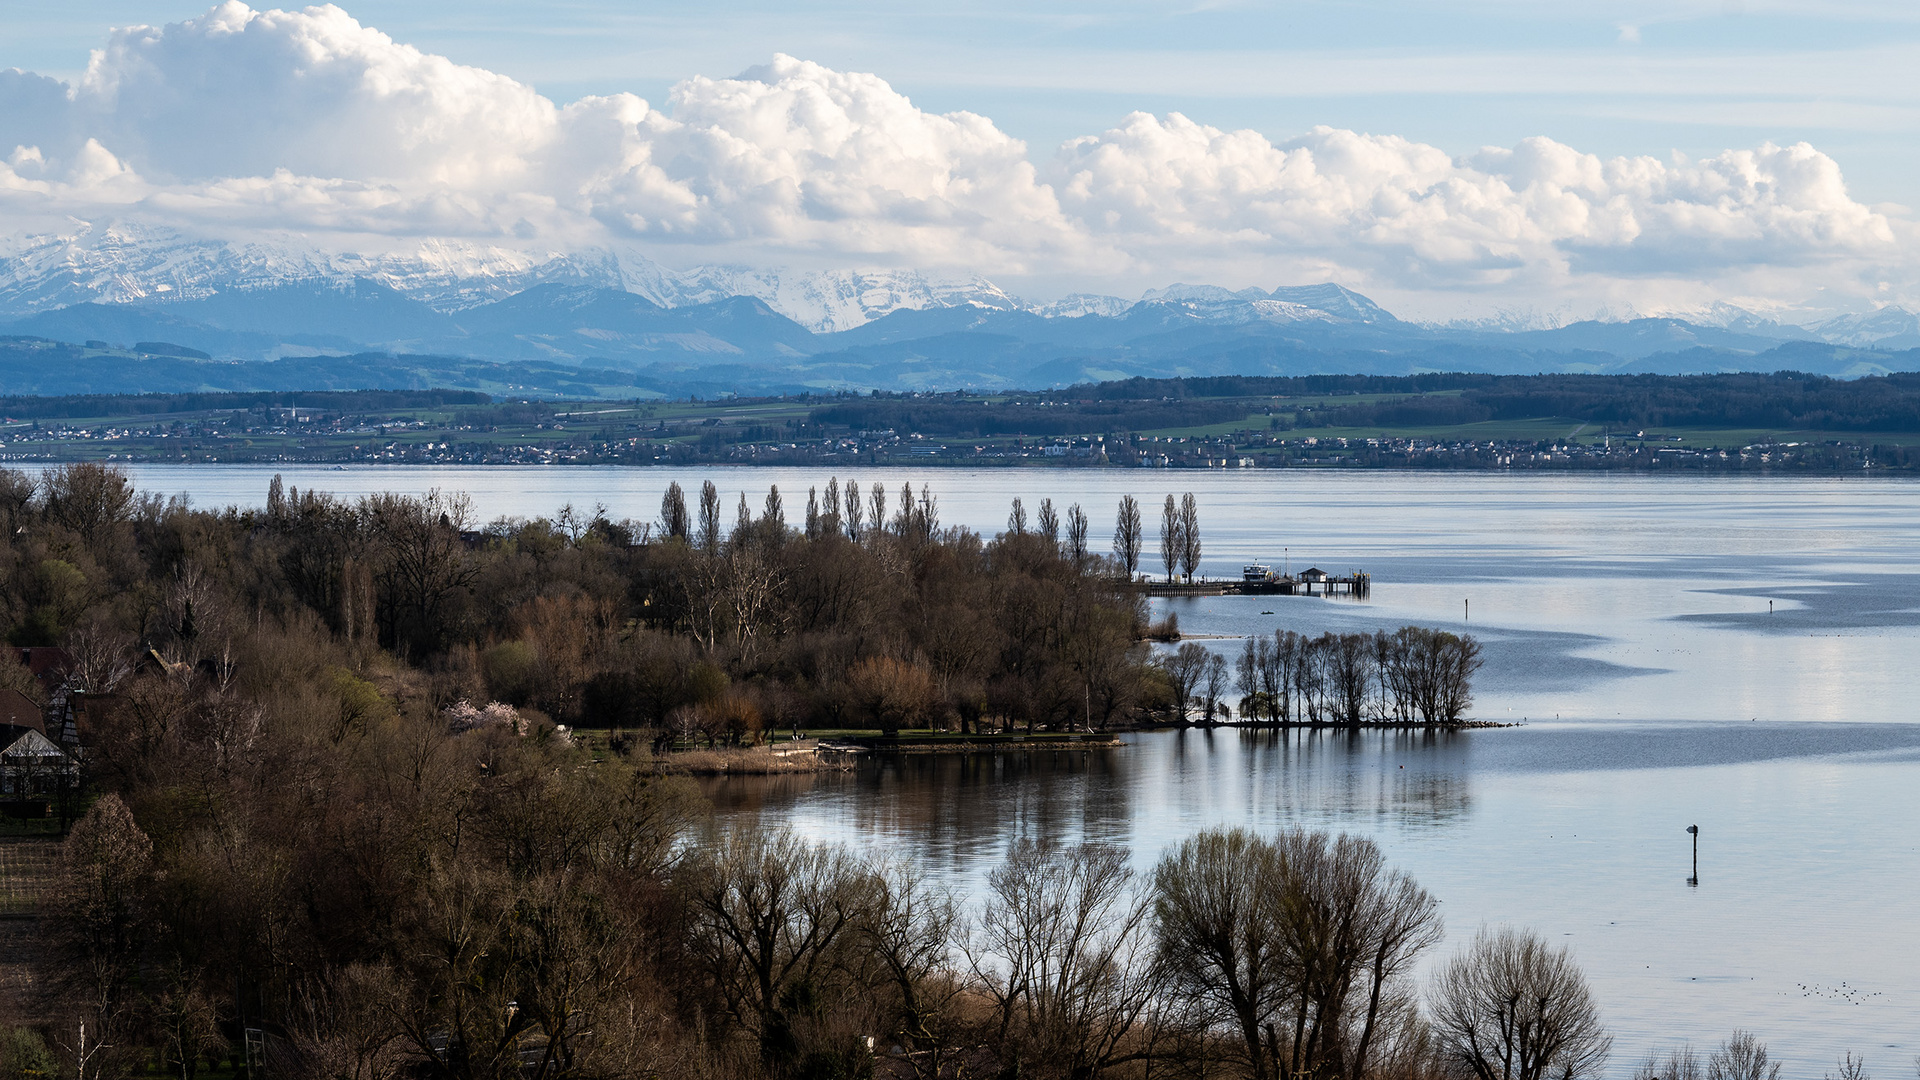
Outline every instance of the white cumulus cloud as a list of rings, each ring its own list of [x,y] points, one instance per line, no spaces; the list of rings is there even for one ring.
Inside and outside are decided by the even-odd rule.
[[[1321,128],[1279,143],[1253,131],[1224,131],[1178,115],[1130,114],[1111,129],[1037,154],[979,114],[924,112],[877,75],[840,72],[784,55],[731,79],[694,78],[675,87],[660,109],[630,93],[557,104],[513,79],[400,44],[334,6],[260,12],[232,0],[182,24],[115,30],[74,85],[19,71],[0,72],[0,208],[18,229],[67,216],[149,220],[214,236],[264,230],[335,238],[341,247],[442,237],[545,249],[627,242],[673,260],[916,266],[1016,276],[1063,285],[1203,276],[1233,285],[1331,277],[1398,296],[1515,293],[1617,300],[1692,291],[1700,299],[1827,288],[1864,294],[1911,286],[1912,224],[1851,199],[1836,162],[1806,144],[1734,150],[1700,160],[1594,156],[1542,137],[1461,157],[1406,138]]]

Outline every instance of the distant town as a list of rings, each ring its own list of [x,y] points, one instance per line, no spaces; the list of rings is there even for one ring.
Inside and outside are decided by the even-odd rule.
[[[1839,473],[1914,469],[1920,462],[1920,376],[1842,381],[1809,376],[1465,376],[1133,381],[1026,394],[835,394],[677,401],[516,401],[467,390],[221,393],[0,399],[0,460],[16,463],[92,460],[178,463],[776,465],[889,464],[1199,469],[1384,468],[1503,470],[1778,471]],[[1862,393],[1873,393],[1873,412],[1848,411]]]

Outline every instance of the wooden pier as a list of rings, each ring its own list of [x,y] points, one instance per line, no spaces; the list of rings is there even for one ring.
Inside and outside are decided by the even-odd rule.
[[[1296,577],[1280,575],[1263,580],[1223,580],[1169,581],[1148,579],[1131,583],[1133,587],[1141,589],[1151,596],[1287,595],[1302,596],[1346,596],[1356,599],[1366,599],[1370,592],[1370,575],[1360,570],[1347,575],[1332,575],[1316,571],[1309,571]]]

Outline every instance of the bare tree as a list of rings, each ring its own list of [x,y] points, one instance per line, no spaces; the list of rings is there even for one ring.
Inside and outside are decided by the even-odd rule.
[[[1166,674],[1176,699],[1176,720],[1185,724],[1192,699],[1207,676],[1211,654],[1205,647],[1188,641],[1172,653],[1161,657],[1157,661]]]
[[[1431,1019],[1442,1055],[1480,1080],[1569,1080],[1598,1076],[1612,1046],[1584,978],[1567,948],[1554,949],[1534,931],[1505,928],[1484,930],[1441,969],[1430,990]],[[1761,1074],[1749,1080],[1772,1080]]]
[[[751,664],[759,642],[769,629],[777,628],[776,610],[786,579],[784,572],[776,562],[764,557],[757,548],[736,545],[725,560],[724,582],[727,611],[742,660]]]
[[[1656,1052],[1650,1052],[1645,1060],[1634,1071],[1632,1080],[1705,1080],[1705,1067],[1703,1061],[1691,1046],[1683,1044],[1680,1048],[1669,1051],[1663,1056]]]
[[[391,972],[382,966],[352,964],[328,969],[302,979],[291,992],[286,1035],[298,1057],[293,1075],[301,1080],[392,1080],[403,1075],[406,1063],[400,1028],[388,1012],[397,997]]]
[[[1241,707],[1243,719],[1264,713],[1266,704],[1261,683],[1261,669],[1271,651],[1271,642],[1263,636],[1248,637],[1244,642],[1242,652],[1235,662],[1235,686],[1242,694]]]
[[[1011,507],[1007,521],[1009,533],[1016,536],[1026,534],[1028,520],[1026,511],[1020,498],[1016,497],[1012,500]]]
[[[878,969],[873,982],[882,1000],[880,1018],[890,1026],[886,1030],[905,1048],[917,1074],[931,1079],[954,1075],[948,1061],[953,1045],[957,1006],[971,988],[955,968],[954,958],[965,934],[959,902],[949,892],[932,886],[916,863],[906,861],[878,866],[874,878],[874,901],[857,926],[858,941]]]
[[[1836,1070],[1825,1074],[1824,1080],[1872,1080],[1865,1067],[1864,1058],[1856,1057],[1851,1051],[1847,1051],[1836,1063]]]
[[[9,536],[22,523],[39,487],[38,482],[29,474],[23,471],[0,468],[0,526]]]
[[[1408,712],[1417,713],[1422,721],[1431,724],[1454,724],[1460,720],[1472,703],[1472,678],[1483,664],[1480,643],[1471,636],[1411,626],[1398,630],[1389,642],[1376,646],[1375,655],[1384,666],[1378,677],[1390,688],[1389,698],[1403,702]]]
[[[1220,699],[1226,692],[1228,685],[1228,666],[1224,658],[1218,654],[1209,654],[1203,679],[1203,704],[1204,722],[1209,725],[1213,724],[1218,717],[1220,706]]]
[[[860,916],[870,908],[875,887],[871,873],[840,849],[807,843],[789,833],[748,830],[717,836],[701,846],[676,880],[691,918],[691,947],[727,1014],[760,1040],[762,1054],[770,1059],[781,1049],[777,1042],[794,1019],[795,989],[803,986],[809,996],[825,998],[832,993],[846,947],[855,940]]]
[[[455,593],[470,584],[479,572],[467,555],[461,535],[471,516],[471,499],[465,494],[447,495],[435,488],[420,500],[384,493],[362,499],[360,510],[379,546],[381,557],[375,574],[384,600],[384,615],[389,637],[397,646],[432,649],[448,631],[443,614]]]
[[[887,736],[895,735],[902,728],[922,724],[935,699],[935,690],[932,676],[924,667],[886,657],[868,657],[853,665],[847,676],[847,687],[852,697],[866,717]]]
[[[1159,974],[1147,928],[1148,898],[1136,885],[1125,848],[1090,843],[1062,849],[1026,838],[1014,844],[1005,862],[989,874],[988,893],[969,954],[975,974],[993,1004],[1003,1061],[1049,1064],[1064,1076],[1094,1078],[1137,1056],[1128,1043],[1155,1000]]]
[[[1372,673],[1369,661],[1373,659],[1372,638],[1363,634],[1331,634],[1323,634],[1319,644],[1324,658],[1328,689],[1335,720],[1350,725],[1358,725],[1366,708]]]
[[[76,629],[68,635],[66,643],[67,661],[60,673],[63,681],[70,689],[92,694],[106,694],[114,692],[133,671],[136,656],[135,643],[130,637],[98,622],[91,622]]]
[[[1293,630],[1277,629],[1273,636],[1273,646],[1261,667],[1260,677],[1263,691],[1269,696],[1269,716],[1276,722],[1290,722],[1293,716],[1293,692],[1299,658],[1302,636]]]
[[[1240,1047],[1253,1080],[1273,1080],[1278,1049],[1274,1026],[1287,994],[1287,958],[1277,930],[1277,900],[1284,886],[1284,868],[1272,847],[1245,830],[1208,830],[1190,838],[1160,860],[1153,877],[1156,935],[1174,987],[1196,1012],[1200,1025],[1225,1035]]]
[[[844,493],[845,528],[849,539],[857,541],[861,536],[864,507],[859,482],[850,479]]]
[[[1160,544],[1161,557],[1169,582],[1173,582],[1175,571],[1180,567],[1186,544],[1182,531],[1183,520],[1173,494],[1168,494],[1164,503],[1161,523]]]
[[[1706,1068],[1706,1080],[1778,1080],[1783,1067],[1782,1063],[1770,1060],[1767,1046],[1751,1033],[1736,1029],[1729,1038],[1708,1057]]]
[[[761,521],[766,530],[769,541],[785,534],[786,526],[783,504],[777,485],[772,485],[765,501]]]
[[[670,482],[663,496],[661,514],[661,533],[671,539],[687,539],[689,532],[689,518],[687,505],[683,490],[678,482]]]
[[[1067,554],[1077,568],[1084,566],[1089,555],[1089,545],[1088,541],[1089,525],[1088,516],[1077,502],[1069,508],[1067,520]]]
[[[1154,873],[1156,925],[1170,976],[1205,1028],[1229,1037],[1254,1077],[1366,1076],[1383,1043],[1412,1035],[1408,981],[1415,959],[1440,937],[1435,902],[1407,876],[1387,869],[1377,846],[1365,838],[1289,829],[1268,841],[1243,830],[1214,830],[1195,836],[1164,858]]]
[[[1184,578],[1190,582],[1200,563],[1202,550],[1198,520],[1197,501],[1190,491],[1182,496],[1179,512],[1179,531],[1180,541],[1179,562]]]
[[[717,553],[723,539],[721,520],[720,497],[716,485],[710,480],[704,482],[701,489],[698,529],[696,536],[698,549],[710,555]]]
[[[831,477],[825,489],[822,502],[820,527],[823,535],[837,534],[843,526],[840,487],[837,477]]]
[[[886,523],[887,494],[883,484],[875,481],[870,488],[869,517],[871,528],[877,531],[884,531]]]
[[[1119,504],[1113,543],[1114,554],[1130,580],[1138,570],[1143,541],[1143,529],[1142,518],[1138,502],[1131,494],[1122,498]]]
[[[753,518],[744,490],[740,495],[736,510],[735,524],[730,537],[730,543],[736,546],[745,545],[751,541],[753,530]]]
[[[122,467],[84,461],[51,469],[43,474],[41,485],[47,518],[70,529],[89,543],[97,543],[117,524],[127,519],[133,507],[135,492],[132,480]]]
[[[917,512],[923,532],[930,537],[939,529],[938,497],[931,495],[930,483],[923,483]]]
[[[1059,543],[1061,523],[1051,498],[1043,498],[1037,517],[1038,531],[1046,538],[1049,543],[1057,548]]]
[[[117,795],[109,793],[95,803],[62,844],[58,876],[50,904],[49,945],[57,961],[55,987],[77,1006],[82,1015],[95,1021],[97,1040],[120,1033],[144,942],[151,928],[149,884],[154,846]]]

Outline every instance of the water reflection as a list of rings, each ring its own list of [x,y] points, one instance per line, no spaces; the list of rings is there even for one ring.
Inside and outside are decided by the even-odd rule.
[[[1123,746],[946,754],[882,753],[863,760],[855,771],[812,776],[732,777],[711,781],[708,790],[721,814],[778,818],[816,836],[859,845],[906,846],[967,878],[973,860],[997,858],[1013,838],[1026,836],[1066,843],[1089,841],[1137,844],[1159,824],[1242,819],[1271,825],[1364,821],[1405,828],[1436,827],[1467,813],[1471,806],[1469,739],[1461,733],[1372,730],[1346,731],[1219,728],[1131,734]]]
[[[1910,827],[1920,816],[1920,724],[1659,723],[1590,721],[1459,732],[1195,730],[1133,734],[1118,748],[875,757],[851,772],[805,777],[737,777],[711,785],[722,817],[787,825],[806,836],[914,859],[964,897],[979,897],[984,877],[1016,836],[1125,843],[1145,870],[1170,846],[1206,827],[1316,826],[1368,835],[1442,902],[1450,935],[1462,939],[1486,923],[1521,922],[1575,947],[1617,1036],[1621,1077],[1645,1050],[1682,1039],[1711,1044],[1737,1023],[1761,1031],[1808,1076],[1848,1048],[1904,1046],[1920,1003],[1920,970],[1912,965],[1914,926],[1920,925],[1920,853]],[[1871,1003],[1808,1001],[1796,986],[1870,987]],[[1688,826],[1699,824],[1704,843],[1696,866]]]
[[[1139,781],[1162,810],[1175,806],[1197,820],[1223,820],[1242,814],[1249,820],[1271,825],[1340,823],[1363,820],[1406,826],[1438,825],[1467,812],[1470,800],[1466,742],[1457,732],[1218,729],[1175,732],[1157,736],[1170,744],[1164,754],[1146,757]]]

